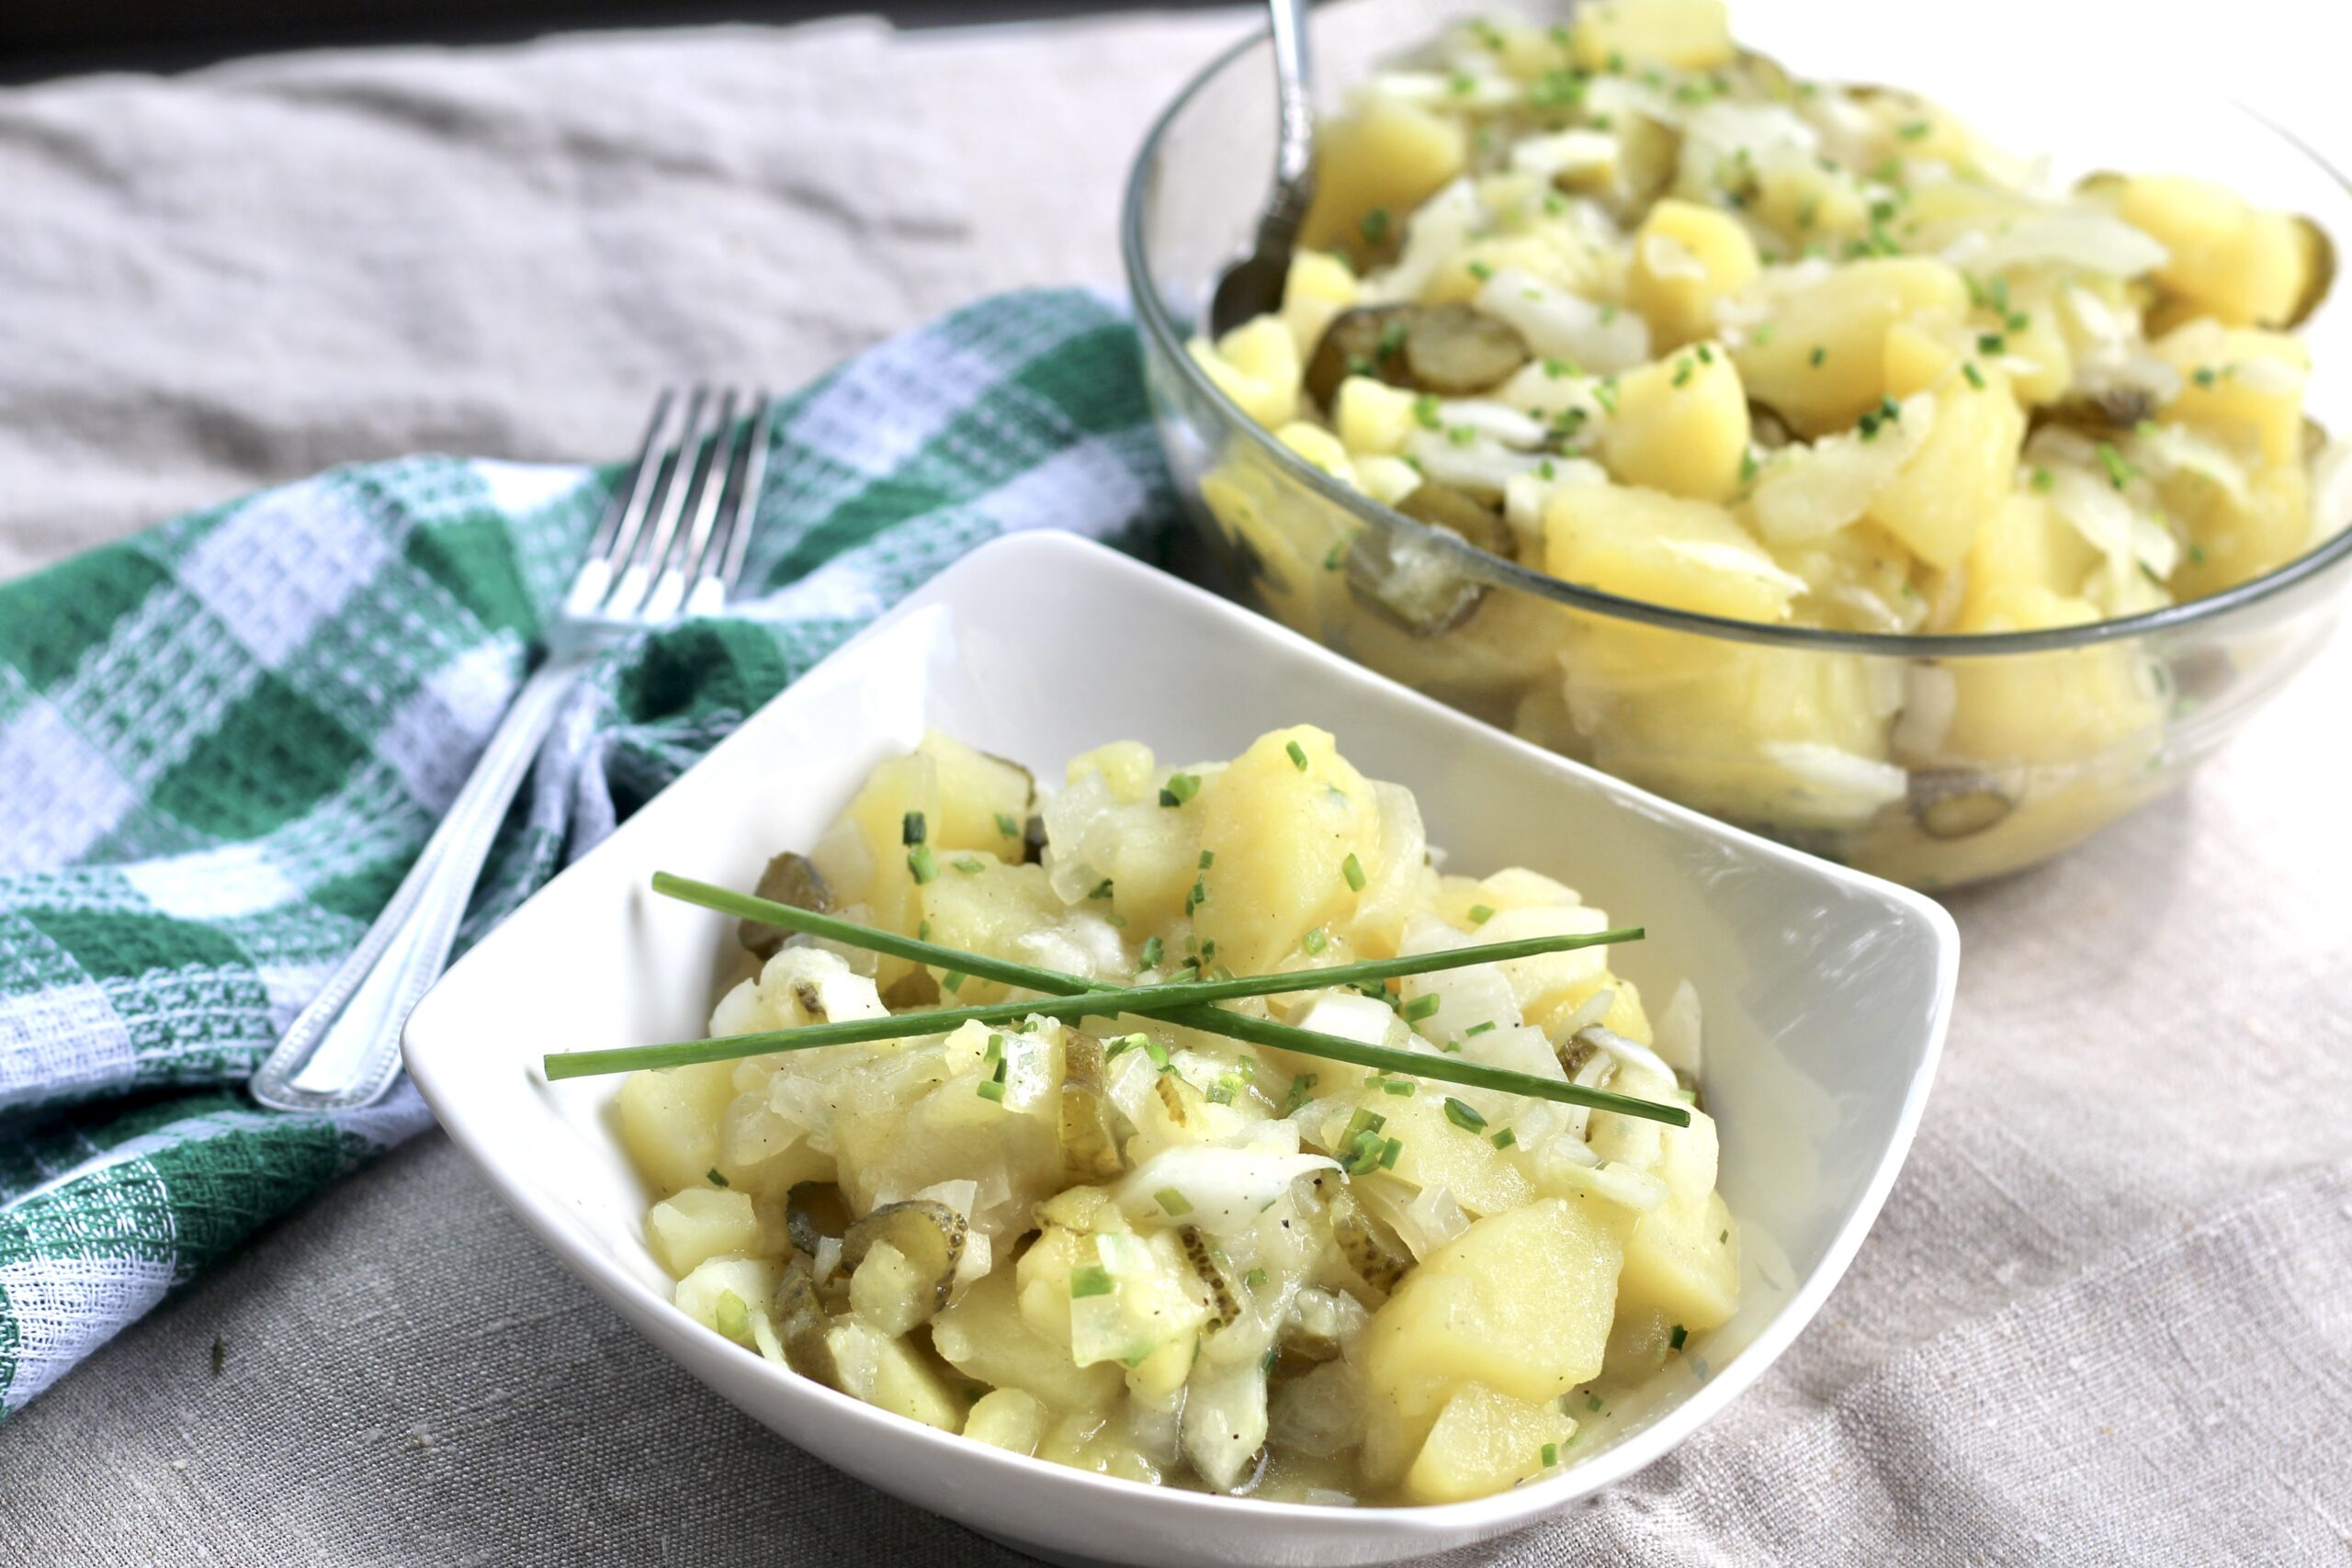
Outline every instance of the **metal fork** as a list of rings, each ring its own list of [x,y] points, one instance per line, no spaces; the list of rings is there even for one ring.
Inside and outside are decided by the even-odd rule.
[[[379,916],[296,1020],[251,1081],[252,1093],[262,1104],[291,1111],[345,1110],[370,1103],[387,1091],[400,1071],[400,1031],[409,1013],[442,972],[495,834],[578,676],[598,653],[636,632],[722,608],[741,571],[762,487],[774,404],[764,394],[695,386],[682,398],[667,389],[657,398],[639,455],[605,509],[581,568],[548,630],[548,657],[521,689],[447,814]]]

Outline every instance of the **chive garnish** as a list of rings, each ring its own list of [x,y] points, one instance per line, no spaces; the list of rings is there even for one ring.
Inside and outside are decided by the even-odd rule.
[[[995,813],[994,820],[1001,835],[1009,838],[1018,838],[1022,836],[1021,825],[1011,815],[1003,813]]]
[[[984,863],[976,857],[967,855],[956,858],[951,863],[959,874],[967,875],[978,874],[985,869]]]
[[[1319,927],[1308,931],[1301,941],[1302,951],[1310,956],[1320,954],[1328,945],[1328,934]]]
[[[1073,1301],[1111,1294],[1115,1287],[1108,1271],[1102,1264],[1079,1265],[1071,1273],[1069,1293]]]
[[[1243,1275],[1244,1285],[1252,1290],[1261,1288],[1267,1283],[1268,1276],[1264,1268],[1253,1267]]]
[[[1430,1017],[1440,1010],[1442,998],[1435,993],[1428,993],[1406,1004],[1400,1010],[1400,1016],[1408,1022],[1419,1022]]]
[[[1491,1019],[1472,1026],[1464,1032],[1464,1038],[1473,1037],[1497,1029],[1497,1022]]]
[[[1359,892],[1363,891],[1366,886],[1366,875],[1356,855],[1351,852],[1346,857],[1341,865],[1341,872],[1351,889]]]
[[[1468,912],[1468,917],[1473,926],[1482,926],[1494,917],[1497,911],[1490,906],[1480,904],[1472,907]]]
[[[1299,742],[1295,739],[1286,743],[1285,750],[1295,768],[1302,773],[1308,771],[1309,763],[1307,756]]]
[[[1402,1097],[1414,1095],[1417,1087],[1412,1080],[1397,1078],[1382,1078],[1381,1085],[1383,1091],[1390,1095]]]
[[[1001,1080],[989,1079],[979,1082],[976,1087],[976,1092],[980,1098],[1001,1103],[1005,1094],[1005,1085]]]
[[[927,833],[925,813],[917,810],[905,813],[902,819],[902,844],[910,847],[923,844],[926,840]]]
[[[1447,1119],[1464,1130],[1475,1134],[1482,1132],[1487,1124],[1487,1119],[1474,1107],[1456,1098],[1449,1097],[1443,1101],[1443,1109]]]
[[[1987,383],[1976,364],[1973,360],[1962,363],[1962,371],[1965,378],[1973,389],[1980,390],[1985,389]]]
[[[723,1189],[729,1187],[729,1179],[714,1166],[707,1171],[707,1179],[716,1187]]]
[[[1201,781],[1197,775],[1179,773],[1171,775],[1159,791],[1159,801],[1163,807],[1179,807],[1193,797],[1200,788]]]
[[[1105,877],[1088,892],[1087,897],[1090,901],[1106,899],[1112,897],[1114,886],[1113,879]]]
[[[1679,1351],[1683,1348],[1687,1337],[1687,1330],[1683,1325],[1677,1324],[1672,1326],[1668,1340],[1670,1348]]]
[[[918,842],[907,856],[907,867],[913,880],[919,885],[929,884],[937,874],[936,863],[927,844]]]
[[[1825,362],[1826,355],[1826,345],[1816,344],[1810,352],[1809,362],[1812,367],[1818,367]]]
[[[1164,1212],[1172,1216],[1181,1216],[1190,1213],[1193,1207],[1188,1199],[1179,1190],[1173,1188],[1165,1188],[1154,1194],[1155,1201]]]
[[[1557,1464],[1559,1450],[1557,1443],[1548,1442],[1544,1444],[1540,1452],[1540,1460],[1543,1467],[1550,1468]]]
[[[1245,997],[1317,988],[1351,981],[1384,979],[1638,939],[1642,929],[1528,939],[1280,975],[1133,987],[1109,986],[1045,968],[948,948],[659,871],[652,881],[655,892],[698,906],[936,967],[954,965],[972,976],[1047,994],[1038,1000],[842,1021],[788,1030],[649,1046],[548,1054],[543,1060],[549,1079],[734,1059],[777,1051],[944,1033],[967,1021],[1010,1022],[1030,1014],[1057,1018],[1136,1014],[1242,1041],[1410,1077],[1460,1083],[1687,1127],[1689,1109],[1427,1053],[1389,1048],[1230,1012],[1207,1004]],[[1167,1051],[1153,1041],[1145,1046],[1158,1063]]]
[[[1492,1135],[1489,1141],[1497,1149],[1506,1149],[1513,1145],[1516,1142],[1515,1133],[1510,1128],[1505,1128]]]
[[[1146,939],[1140,953],[1140,967],[1144,969],[1154,969],[1159,966],[1163,953],[1162,939],[1156,934]]]

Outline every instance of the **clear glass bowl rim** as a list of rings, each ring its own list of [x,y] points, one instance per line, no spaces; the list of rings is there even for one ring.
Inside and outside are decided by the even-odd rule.
[[[2213,595],[2132,615],[2073,626],[2020,632],[1925,635],[1857,632],[1742,621],[1625,598],[1531,570],[1380,504],[1308,463],[1241,410],[1194,362],[1185,346],[1192,333],[1170,316],[1146,254],[1143,230],[1147,187],[1170,130],[1195,97],[1244,57],[1269,45],[1270,32],[1262,29],[1228,46],[1193,75],[1152,123],[1132,164],[1122,200],[1119,243],[1134,307],[1144,331],[1192,391],[1208,400],[1228,432],[1250,442],[1281,474],[1370,525],[1415,538],[1475,581],[1531,594],[1595,615],[1727,640],[1832,652],[1917,659],[1973,658],[2058,651],[2156,634],[2200,630],[2345,566],[2352,558],[2352,526],[2343,526],[2322,545],[2281,567]],[[2256,122],[2352,197],[2352,181],[2309,143],[2252,107],[2225,97],[2215,101]]]

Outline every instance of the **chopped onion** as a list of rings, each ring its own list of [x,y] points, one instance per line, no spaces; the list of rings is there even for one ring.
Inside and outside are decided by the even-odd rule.
[[[2024,214],[2008,221],[1999,233],[1975,230],[1944,248],[1943,258],[1956,265],[1988,272],[2034,265],[2058,265],[2124,278],[2140,276],[2164,265],[2170,255],[2165,247],[2149,234],[2110,215],[2080,208]]]
[[[1152,1156],[1120,1182],[1115,1196],[1121,1210],[1136,1222],[1178,1220],[1216,1235],[1227,1235],[1249,1229],[1267,1205],[1284,1195],[1297,1178],[1320,1170],[1337,1170],[1338,1162],[1324,1155],[1305,1152],[1283,1154],[1266,1149],[1193,1144],[1173,1146]],[[1178,1197],[1188,1206],[1173,1215],[1162,1196]],[[1263,1124],[1295,1129],[1295,1122]]]
[[[1816,793],[1824,808],[1863,816],[1890,802],[1902,798],[1907,788],[1907,774],[1901,767],[1819,742],[1774,741],[1763,744],[1763,754]]]
[[[1639,312],[1596,304],[1514,267],[1497,269],[1476,296],[1477,308],[1515,326],[1538,355],[1565,358],[1590,370],[1609,373],[1639,366],[1651,356],[1648,325]]]
[[[1658,1057],[1689,1080],[1696,1083],[1702,1076],[1703,1058],[1703,1018],[1701,1001],[1691,982],[1687,977],[1680,980],[1667,1004],[1652,1021],[1655,1051]]]

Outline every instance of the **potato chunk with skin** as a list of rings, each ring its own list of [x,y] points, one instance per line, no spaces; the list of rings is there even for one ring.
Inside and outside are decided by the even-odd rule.
[[[1430,1505],[1492,1495],[1546,1467],[1546,1449],[1555,1463],[1575,1433],[1577,1424],[1561,1410],[1556,1401],[1531,1404],[1474,1382],[1454,1395],[1442,1410],[1405,1479],[1405,1491],[1412,1501]]]
[[[1564,484],[1554,492],[1545,512],[1546,561],[1551,575],[1628,598],[1736,618],[1769,622],[1785,619],[1790,602],[1806,585],[1776,566],[1770,555],[1722,507],[1635,487]]]
[[[1738,491],[1750,434],[1748,400],[1731,356],[1718,346],[1702,344],[1626,375],[1620,381],[1617,411],[1602,429],[1600,452],[1607,468],[1622,482],[1693,500],[1724,502]]]
[[[1954,267],[1928,257],[1903,256],[1865,259],[1844,266],[1781,299],[1772,316],[1774,330],[1763,342],[1752,333],[1736,353],[1739,370],[1751,396],[1778,412],[1800,434],[1810,437],[1851,426],[1885,394],[1885,339],[1898,321],[1962,318],[1969,303],[1965,283]]]
[[[1379,96],[1368,99],[1356,113],[1331,120],[1318,129],[1316,143],[1316,195],[1301,232],[1301,243],[1317,250],[1334,250],[1361,243],[1366,215],[1378,211],[1389,231],[1400,234],[1410,213],[1464,169],[1468,149],[1466,133],[1461,124],[1390,96]]]
[[[1600,1371],[1623,1253],[1600,1201],[1553,1198],[1479,1220],[1420,1264],[1375,1314],[1366,1334],[1365,1374],[1368,1386],[1393,1400],[1400,1416],[1409,1422],[1429,1422],[1462,1385],[1476,1382],[1530,1403],[1554,1398]]]
[[[1202,784],[1196,802],[1178,809],[1198,814],[1201,846],[1214,857],[1197,883],[1205,897],[1193,912],[1194,929],[1204,942],[1216,941],[1217,960],[1239,975],[1273,971],[1309,931],[1347,919],[1356,906],[1359,889],[1378,877],[1381,823],[1373,790],[1361,774],[1339,754],[1333,736],[1313,727],[1301,726],[1263,735],[1220,773]],[[1302,769],[1290,753],[1294,746],[1306,761]]]
[[[1648,321],[1659,346],[1673,347],[1713,335],[1715,306],[1724,299],[1746,288],[1759,272],[1758,254],[1746,229],[1726,212],[1670,197],[1656,204],[1634,235],[1632,268],[1627,279],[1628,300]]]

